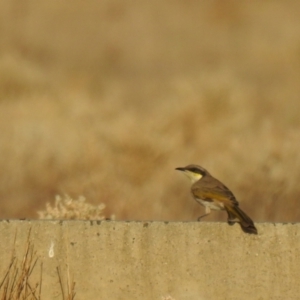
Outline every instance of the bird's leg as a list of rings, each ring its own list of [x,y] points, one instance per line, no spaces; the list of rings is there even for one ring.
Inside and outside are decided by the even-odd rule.
[[[197,218],[199,219],[196,220],[201,221],[202,218],[210,214],[211,213],[211,209],[207,206],[205,206],[205,214]]]

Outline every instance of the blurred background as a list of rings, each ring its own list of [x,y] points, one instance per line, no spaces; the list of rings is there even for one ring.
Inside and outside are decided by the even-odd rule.
[[[85,196],[88,202],[95,204],[105,203],[107,214],[114,214],[117,220],[194,220],[203,213],[203,208],[194,201],[190,194],[190,181],[174,169],[191,163],[200,164],[232,190],[243,208],[255,221],[300,222],[299,200],[300,192],[300,116],[300,2],[295,0],[281,1],[198,1],[194,0],[150,1],[91,0],[66,2],[54,0],[22,0],[2,1],[0,8],[0,218],[37,218],[37,211],[43,209],[47,202],[53,203],[56,195]],[[205,221],[226,220],[226,213],[214,212]]]

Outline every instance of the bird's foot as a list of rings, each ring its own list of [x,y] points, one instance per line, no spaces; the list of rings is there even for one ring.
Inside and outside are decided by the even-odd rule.
[[[197,218],[197,221],[200,222],[202,218],[203,218],[209,214],[204,214],[206,215],[203,215]]]

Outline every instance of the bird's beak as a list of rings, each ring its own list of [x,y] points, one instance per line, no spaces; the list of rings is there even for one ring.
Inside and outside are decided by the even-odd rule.
[[[185,168],[179,167],[174,170],[185,171]]]

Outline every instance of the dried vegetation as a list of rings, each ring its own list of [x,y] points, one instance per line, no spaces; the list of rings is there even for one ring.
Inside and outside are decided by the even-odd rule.
[[[2,2],[1,7],[1,25],[0,88],[0,176],[1,218],[20,217],[37,217],[36,211],[44,209],[47,202],[53,203],[57,194],[69,194],[72,199],[84,195],[94,206],[105,202],[108,215],[115,214],[117,219],[195,220],[202,210],[189,196],[189,183],[174,171],[175,167],[193,163],[201,164],[233,190],[244,209],[257,221],[300,221],[298,206],[300,167],[299,149],[300,145],[300,59],[299,52],[300,20],[296,12],[300,10],[298,1],[266,2],[215,1],[206,3],[196,1],[167,3],[159,1],[132,4],[90,1],[74,1],[71,8],[62,3],[47,1],[32,6],[30,1],[23,1],[21,10],[16,2]],[[207,220],[224,220],[225,216],[216,213]]]

